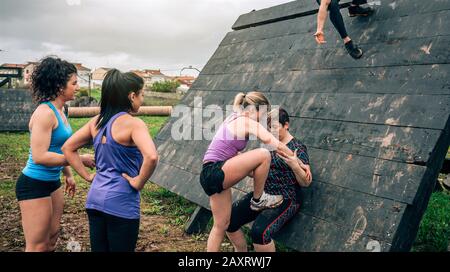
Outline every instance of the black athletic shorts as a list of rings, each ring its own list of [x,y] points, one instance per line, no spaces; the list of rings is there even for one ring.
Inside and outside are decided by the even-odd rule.
[[[203,168],[200,177],[200,182],[202,187],[207,195],[211,196],[215,194],[219,194],[224,191],[223,185],[225,174],[222,169],[225,162],[211,162],[203,165]]]
[[[18,201],[30,200],[43,198],[50,197],[52,193],[59,189],[61,186],[61,180],[53,181],[43,181],[37,180],[21,174],[16,184],[16,197]]]

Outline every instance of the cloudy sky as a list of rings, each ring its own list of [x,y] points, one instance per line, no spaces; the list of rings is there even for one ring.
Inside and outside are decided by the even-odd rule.
[[[292,1],[285,0],[126,0],[0,0],[0,51],[0,63],[21,63],[38,60],[44,56],[54,54],[73,62],[80,62],[92,69],[99,67],[114,67],[124,70],[149,68],[147,69],[161,69],[167,74],[178,75],[181,68],[191,65],[200,69],[204,66],[227,32],[231,31],[231,27],[241,14]]]

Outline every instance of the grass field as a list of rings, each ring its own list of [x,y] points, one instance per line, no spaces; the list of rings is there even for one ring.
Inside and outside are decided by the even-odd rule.
[[[180,101],[179,99],[171,98],[164,98],[146,95],[145,98],[144,102],[144,106],[175,106]],[[95,98],[99,103],[101,98],[101,93],[100,89],[92,89],[91,92],[91,97]]]
[[[196,206],[182,198],[150,182],[142,192],[142,214],[140,234],[137,251],[161,251],[165,252],[182,251],[205,251],[207,234],[188,236],[183,231],[185,225]],[[0,234],[0,251],[22,251],[24,244],[20,220],[20,214],[14,192],[16,180],[27,159],[28,153],[29,133],[0,133]],[[435,192],[432,197],[427,211],[422,222],[413,251],[447,251],[450,237],[450,196],[444,192]],[[81,242],[83,251],[89,251],[88,224],[84,209],[84,204],[89,185],[76,175],[78,192],[75,198],[66,200],[65,212],[62,221],[62,232],[57,251],[66,251],[67,242],[73,240]],[[166,117],[143,117],[149,128],[151,135],[155,136],[167,119]],[[71,119],[70,123],[75,131],[82,127],[89,119]],[[232,251],[232,247],[228,242],[224,242],[222,251]],[[277,245],[280,250],[289,251],[281,245]],[[81,151],[93,153],[89,148]],[[450,157],[450,150],[446,156]]]

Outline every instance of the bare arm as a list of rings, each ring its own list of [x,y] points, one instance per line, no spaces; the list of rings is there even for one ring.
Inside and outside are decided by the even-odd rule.
[[[276,149],[277,154],[278,153],[282,152],[290,156],[294,154],[286,145],[282,143],[277,139],[266,129],[259,123],[253,120],[250,120],[248,126],[249,130],[249,134],[251,134],[255,136],[262,142],[267,145],[269,145]]]
[[[131,136],[133,141],[142,154],[143,156],[143,163],[141,167],[139,175],[136,177],[131,177],[124,173],[123,176],[125,178],[129,181],[131,186],[136,190],[141,191],[144,187],[146,183],[150,178],[154,171],[157,165],[158,161],[158,155],[156,147],[150,135],[147,127],[145,123],[141,120],[137,118],[135,127],[133,128]]]
[[[311,174],[309,165],[305,165],[299,158],[298,160],[297,152],[296,150],[293,156],[289,156],[284,153],[280,153],[279,155],[288,165],[291,168],[295,175],[296,179],[300,186],[304,187],[308,187],[311,185],[312,181],[312,176]]]
[[[65,193],[67,193],[70,197],[74,197],[76,190],[76,185],[75,180],[72,173],[70,166],[67,166],[63,168],[63,174],[65,177],[66,186],[65,187]]]
[[[300,166],[300,164],[296,164],[296,166],[292,167],[292,169],[296,177],[296,179],[300,186],[304,187],[308,187],[311,185],[312,181],[312,176],[310,172],[310,170],[308,174],[308,170]]]
[[[316,38],[317,43],[321,44],[326,43],[323,31],[324,27],[328,14],[328,10],[331,0],[322,0],[319,8],[317,22],[317,30],[315,34],[314,34]]]
[[[91,127],[95,122],[96,118],[93,118],[85,125],[79,130],[68,140],[66,142],[62,148],[63,153],[67,160],[76,172],[84,179],[89,182],[92,182],[94,175],[89,173],[87,169],[85,168],[86,162],[83,161],[83,157],[79,155],[78,150],[86,144],[89,143],[92,138]]]
[[[317,32],[323,32],[324,27],[328,14],[328,10],[331,0],[322,0],[319,8],[317,22]]]
[[[60,154],[48,151],[50,145],[51,139],[54,123],[55,118],[53,112],[49,109],[39,108],[35,114],[35,117],[32,122],[31,131],[31,137],[30,144],[32,152],[33,161],[37,164],[49,167],[63,166],[67,166],[68,163],[64,156]]]
[[[73,179],[73,176],[70,166],[65,166],[62,171],[63,175],[66,177],[72,177]]]

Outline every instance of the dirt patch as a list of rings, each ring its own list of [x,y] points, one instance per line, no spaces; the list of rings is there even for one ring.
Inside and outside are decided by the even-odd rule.
[[[176,221],[176,216],[146,215],[142,215],[140,231],[138,243],[136,251],[141,252],[201,252],[206,250],[207,234],[197,235],[192,236],[185,234],[183,225],[172,223]],[[14,161],[1,163],[0,180],[2,190],[0,196],[0,234],[0,252],[19,252],[24,250],[25,244],[21,222],[20,209],[14,193],[15,185],[15,181],[20,174],[22,167],[21,163]],[[80,250],[83,252],[90,251],[89,230],[88,219],[84,209],[85,201],[88,189],[87,185],[79,183],[77,195],[72,199],[66,198],[64,213],[61,222],[61,231],[56,252],[65,252],[69,251],[70,242],[74,241],[81,246]],[[224,242],[223,251],[232,251],[231,244]]]

